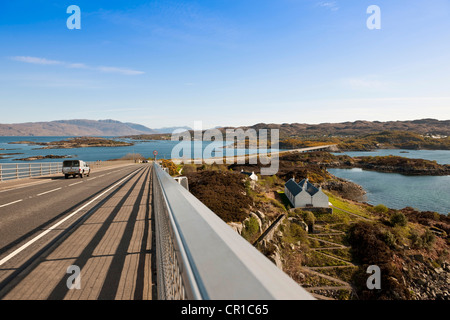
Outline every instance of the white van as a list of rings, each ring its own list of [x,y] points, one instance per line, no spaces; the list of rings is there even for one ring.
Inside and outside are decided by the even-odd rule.
[[[85,175],[89,176],[90,172],[90,168],[84,161],[80,160],[67,160],[63,162],[62,172],[67,180],[71,174],[74,178],[78,175],[82,179],[84,174]]]

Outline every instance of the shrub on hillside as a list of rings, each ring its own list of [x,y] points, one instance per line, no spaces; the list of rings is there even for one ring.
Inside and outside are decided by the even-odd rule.
[[[378,300],[395,299],[408,299],[410,294],[406,286],[403,285],[401,272],[398,269],[392,262],[393,258],[393,252],[386,243],[386,233],[383,232],[380,227],[372,223],[360,222],[352,226],[350,230],[348,240],[352,247],[352,254],[354,259],[358,260],[361,264],[359,270],[355,274],[353,280],[356,285],[358,295],[360,299],[374,299]],[[377,290],[368,290],[366,282],[369,275],[366,272],[368,265],[377,265],[381,271],[381,289]],[[389,235],[387,240],[393,240]]]
[[[248,214],[252,200],[247,194],[245,185],[246,177],[239,173],[235,173],[228,171],[198,171],[200,172],[185,175],[188,177],[190,192],[204,204],[226,222],[240,222],[244,221]]]
[[[406,217],[403,213],[400,212],[396,212],[392,214],[390,218],[390,222],[392,226],[402,226],[402,227],[406,226],[408,221]]]

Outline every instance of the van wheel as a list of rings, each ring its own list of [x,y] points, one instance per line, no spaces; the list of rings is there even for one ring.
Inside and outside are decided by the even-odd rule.
[[[69,177],[69,175],[67,174],[65,174],[65,179],[68,179]]]
[[[79,174],[80,178],[83,178],[83,173],[81,173]]]

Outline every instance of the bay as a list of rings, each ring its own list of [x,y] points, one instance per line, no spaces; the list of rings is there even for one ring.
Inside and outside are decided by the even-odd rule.
[[[358,168],[346,169],[336,169],[334,168],[327,171],[338,177],[351,181],[360,185],[365,189],[367,202],[373,205],[383,204],[390,208],[399,209],[409,206],[417,209],[421,211],[434,211],[443,214],[450,214],[450,176],[408,176],[395,173],[385,173],[373,171],[369,171]],[[424,156],[429,160],[435,160],[443,164],[449,164],[448,151],[435,150],[437,151],[415,152],[409,154],[411,157]],[[396,154],[398,150],[384,150],[383,155]],[[347,153],[351,156],[367,154],[367,152]]]
[[[259,151],[255,149],[237,149],[222,148],[234,142],[222,141],[203,141],[193,143],[183,141],[151,140],[142,141],[129,139],[119,139],[116,137],[103,137],[103,138],[135,143],[133,146],[111,147],[97,147],[62,149],[38,149],[42,146],[30,144],[9,144],[12,142],[24,141],[41,142],[47,142],[64,140],[70,138],[66,136],[52,137],[32,137],[28,136],[16,137],[0,137],[0,149],[5,149],[0,151],[0,163],[24,163],[16,159],[41,155],[44,156],[48,155],[69,156],[69,158],[75,158],[90,162],[93,161],[104,161],[108,160],[119,159],[129,154],[139,154],[146,158],[153,158],[153,150],[158,152],[157,158],[172,158],[172,149],[176,146],[183,151],[176,154],[176,158],[186,156],[196,158],[202,157],[203,154],[205,158],[214,157],[220,157],[224,155],[231,155],[230,151],[236,155],[254,154]],[[63,159],[42,159],[34,162],[61,162]],[[8,153],[21,153],[14,155],[8,155]],[[259,150],[260,153],[266,150]],[[275,149],[271,151],[279,151]]]

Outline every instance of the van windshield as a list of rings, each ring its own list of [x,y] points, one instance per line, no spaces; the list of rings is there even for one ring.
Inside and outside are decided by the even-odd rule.
[[[63,162],[63,167],[79,167],[79,161],[77,160],[67,160]]]

